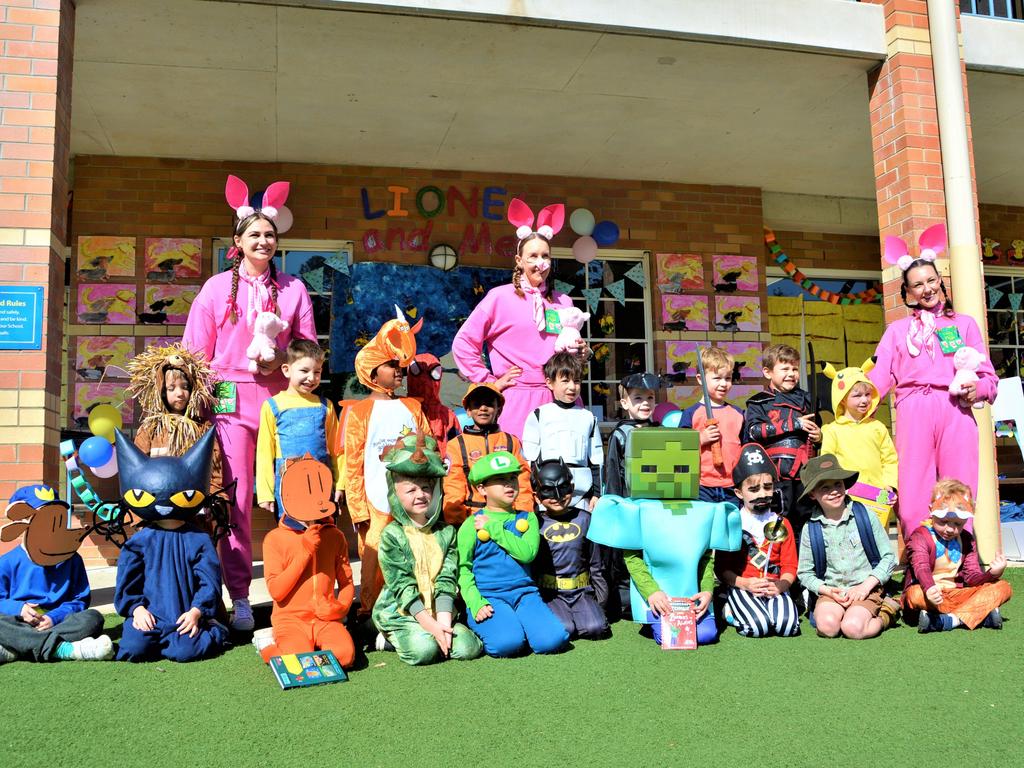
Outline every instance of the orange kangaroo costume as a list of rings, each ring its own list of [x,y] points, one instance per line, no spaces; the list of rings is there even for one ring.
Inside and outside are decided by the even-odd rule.
[[[354,589],[346,539],[329,518],[337,508],[332,499],[334,482],[330,470],[307,454],[304,458],[288,461],[281,479],[282,515],[277,528],[266,534],[263,546],[266,584],[274,602],[271,619],[275,643],[262,649],[260,654],[266,663],[274,656],[330,649],[343,667],[350,667],[356,655],[353,640],[342,623],[354,599]]]

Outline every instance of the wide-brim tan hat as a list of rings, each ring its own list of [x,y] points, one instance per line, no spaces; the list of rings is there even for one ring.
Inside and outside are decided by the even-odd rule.
[[[827,480],[842,480],[847,490],[856,484],[860,472],[844,469],[833,454],[825,454],[810,460],[800,471],[800,480],[804,487],[803,494],[798,498],[803,499],[820,483]]]

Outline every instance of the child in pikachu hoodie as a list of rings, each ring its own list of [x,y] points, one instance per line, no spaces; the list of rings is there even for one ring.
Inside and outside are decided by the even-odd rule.
[[[866,375],[875,365],[870,358],[860,367],[851,367],[836,371],[832,365],[827,363],[823,365],[824,374],[832,380],[831,395],[835,421],[822,427],[821,455],[834,454],[843,468],[859,472],[858,481],[883,489],[894,490],[897,485],[897,453],[891,437],[885,425],[873,416],[880,402],[878,391]]]

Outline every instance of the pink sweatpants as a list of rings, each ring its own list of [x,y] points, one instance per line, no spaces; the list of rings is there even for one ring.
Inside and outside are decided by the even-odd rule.
[[[284,389],[284,376],[274,377],[274,386],[254,382],[236,383],[237,409],[234,414],[213,414],[213,422],[222,447],[224,462],[224,482],[226,486],[237,480],[231,512],[231,522],[237,526],[218,544],[224,582],[232,599],[248,598],[252,575],[252,556],[251,523],[254,483],[255,453],[260,411],[263,402]]]
[[[964,482],[976,495],[978,483],[978,435],[977,424],[970,410],[957,407],[944,390],[925,388],[908,395],[896,405],[896,432],[895,443],[898,455],[898,509],[901,528],[905,541],[929,514],[930,495],[935,483],[939,477],[952,477]]]

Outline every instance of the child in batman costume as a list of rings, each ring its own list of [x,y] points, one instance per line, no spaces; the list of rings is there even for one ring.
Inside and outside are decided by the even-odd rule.
[[[607,599],[607,585],[603,576],[599,548],[586,538],[591,518],[590,512],[582,508],[568,506],[573,492],[573,476],[563,459],[534,463],[531,473],[533,491],[541,508],[539,512],[540,548],[533,565],[533,574],[546,604],[562,623],[571,638],[598,639],[608,634],[608,623],[600,605]]]

